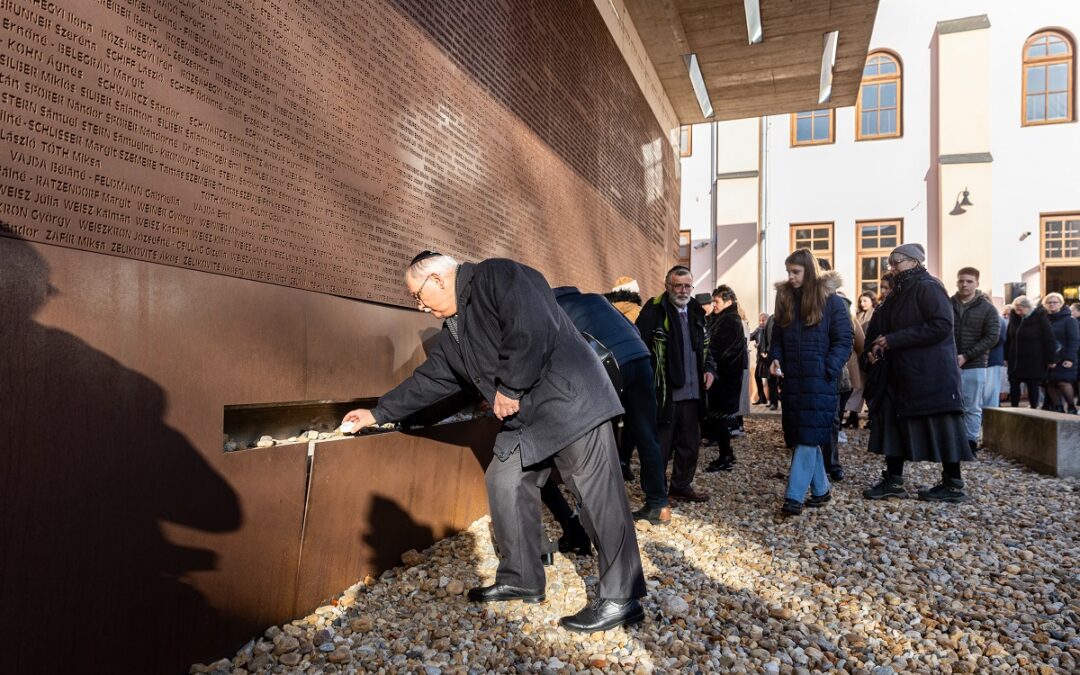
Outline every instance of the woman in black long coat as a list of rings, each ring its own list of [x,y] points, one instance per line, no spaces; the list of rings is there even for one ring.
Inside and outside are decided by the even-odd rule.
[[[1080,331],[1076,320],[1071,314],[1070,308],[1066,306],[1062,295],[1056,292],[1047,294],[1040,303],[1046,308],[1057,348],[1054,365],[1049,371],[1047,378],[1047,393],[1053,409],[1058,412],[1065,412],[1067,406],[1069,414],[1077,414],[1077,409],[1074,403],[1074,392],[1073,385],[1077,378],[1077,353],[1080,348]]]
[[[739,412],[744,372],[747,367],[747,342],[743,324],[740,318],[737,298],[733,290],[727,285],[720,285],[712,293],[713,313],[708,317],[709,345],[716,367],[716,377],[709,391],[706,419],[707,435],[718,442],[718,457],[705,468],[706,472],[730,471],[735,460],[731,446],[731,429],[736,425],[736,417]]]
[[[877,410],[871,430],[869,450],[885,456],[887,466],[880,481],[863,492],[870,499],[907,496],[903,484],[903,468],[906,461],[931,461],[943,464],[942,479],[938,485],[918,492],[919,499],[930,501],[959,502],[967,500],[959,463],[973,460],[963,423],[963,403],[953,330],[953,310],[945,287],[924,268],[925,252],[920,244],[905,244],[892,251],[888,261],[895,275],[892,294],[875,312],[867,338],[873,362],[884,364],[886,371],[885,386],[875,394],[874,405]]]
[[[1030,408],[1038,409],[1040,400],[1040,385],[1046,378],[1051,365],[1055,363],[1057,351],[1051,325],[1045,307],[1035,305],[1027,296],[1020,296],[1013,300],[1006,340],[1005,352],[1010,388],[1010,405],[1015,408],[1019,405],[1022,383],[1027,390]]]

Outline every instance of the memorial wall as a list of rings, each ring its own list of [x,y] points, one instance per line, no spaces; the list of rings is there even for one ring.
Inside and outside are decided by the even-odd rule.
[[[423,431],[223,452],[224,419],[236,407],[376,398],[420,365],[439,322],[413,308],[402,283],[402,267],[418,249],[435,247],[469,261],[502,254],[531,263],[555,283],[605,291],[617,276],[630,274],[655,293],[677,253],[677,159],[591,0],[366,0],[362,2],[194,0],[0,0],[0,430],[0,633],[13,636],[0,670],[39,673],[186,673],[188,664],[229,655],[268,626],[308,615],[352,583],[396,563],[401,553],[462,530],[487,510],[483,476],[494,429],[477,421]]]
[[[590,0],[500,3],[466,0],[432,3],[397,0],[358,3],[111,0],[73,3],[3,0],[0,66],[0,232],[27,240],[390,304],[409,304],[400,283],[401,267],[416,251],[432,247],[470,261],[495,256],[515,257],[540,268],[558,280],[599,291],[624,273],[656,278],[677,238],[676,178],[673,153]]]

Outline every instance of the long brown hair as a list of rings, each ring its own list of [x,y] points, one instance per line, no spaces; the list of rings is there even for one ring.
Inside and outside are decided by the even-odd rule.
[[[828,295],[826,287],[820,282],[821,270],[813,253],[807,248],[799,248],[785,259],[785,266],[798,265],[804,267],[804,275],[801,290],[801,320],[804,326],[815,326],[821,321]],[[794,289],[787,281],[778,286],[778,293],[776,303],[776,320],[783,328],[791,325],[794,320]]]

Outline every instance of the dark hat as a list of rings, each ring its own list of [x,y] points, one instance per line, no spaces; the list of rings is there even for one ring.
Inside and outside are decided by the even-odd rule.
[[[421,261],[425,260],[429,258],[441,256],[441,254],[435,251],[429,250],[424,250],[417,254],[409,263],[409,268]]]
[[[907,243],[897,247],[892,250],[891,254],[899,254],[916,261],[920,263],[924,263],[926,259],[926,254],[923,245],[916,243]]]

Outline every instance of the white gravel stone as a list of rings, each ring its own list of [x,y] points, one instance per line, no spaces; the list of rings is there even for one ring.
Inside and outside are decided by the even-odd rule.
[[[460,595],[468,588],[493,582],[497,565],[485,516],[461,534],[401,557],[405,566],[362,580],[343,593],[337,607],[327,606],[291,627],[272,627],[232,658],[231,669],[321,673],[371,672],[468,673],[507,672],[580,673],[592,672],[657,673],[717,672],[798,674],[834,671],[871,675],[895,673],[1073,673],[1080,667],[1080,517],[1080,480],[1043,477],[985,451],[963,470],[971,501],[961,505],[923,503],[915,499],[869,502],[860,491],[876,480],[884,462],[865,451],[866,430],[849,430],[850,443],[840,451],[848,479],[833,486],[833,501],[793,519],[779,515],[790,455],[781,443],[778,417],[746,419],[747,436],[732,440],[737,458],[734,472],[698,473],[694,486],[713,495],[709,503],[677,506],[670,526],[637,529],[648,591],[643,625],[590,635],[569,634],[558,627],[558,618],[579,611],[597,591],[595,558],[559,557],[547,571],[547,601],[536,606],[517,603],[472,604]],[[940,466],[909,463],[904,480],[911,494],[938,481]],[[643,502],[637,483],[628,484],[633,509]],[[558,538],[558,527],[546,519],[547,535]],[[711,450],[701,451],[701,468],[713,458]]]

